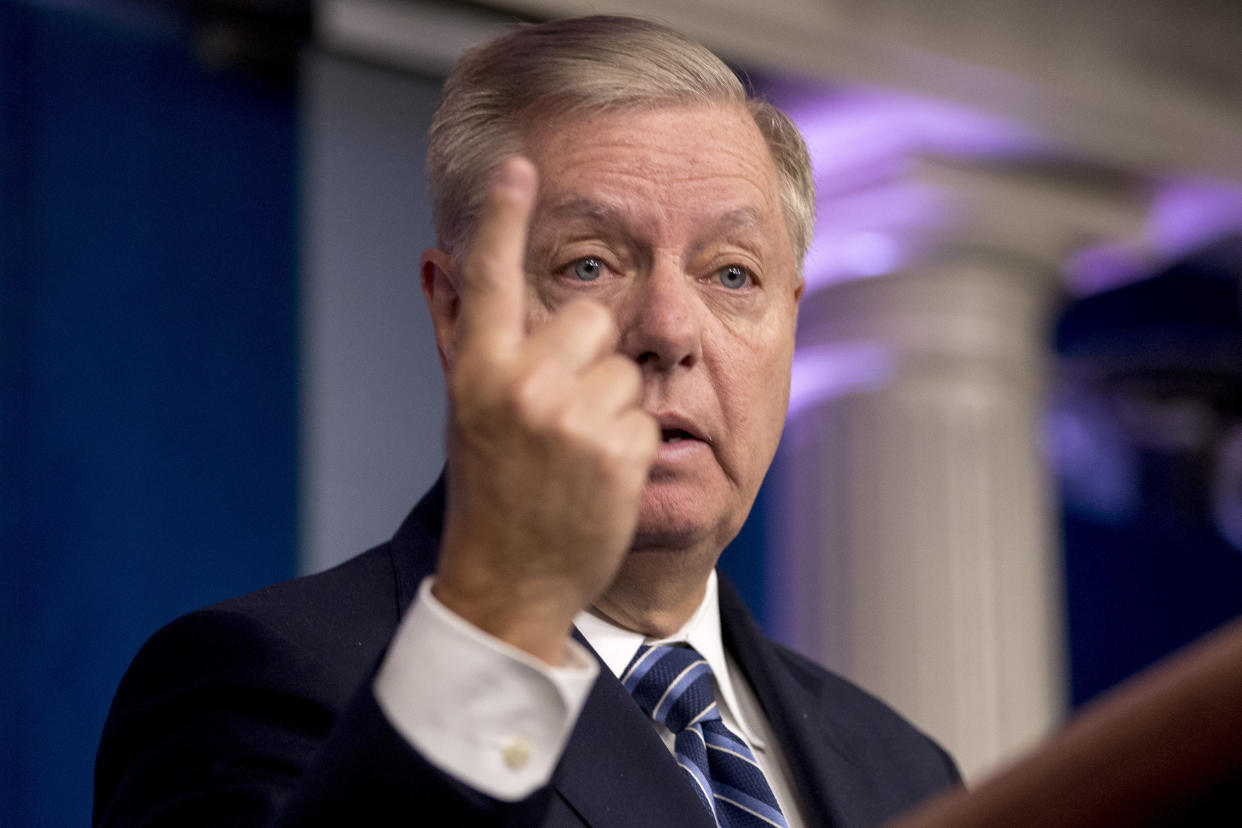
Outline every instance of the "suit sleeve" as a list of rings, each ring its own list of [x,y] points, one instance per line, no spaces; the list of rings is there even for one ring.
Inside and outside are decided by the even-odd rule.
[[[207,610],[184,617],[158,632],[136,656],[114,699],[96,760],[95,825],[243,826],[367,824],[538,825],[550,799],[546,786],[517,802],[502,802],[461,784],[429,763],[394,729],[376,703],[370,674],[356,687],[315,656],[246,615],[222,610]]]

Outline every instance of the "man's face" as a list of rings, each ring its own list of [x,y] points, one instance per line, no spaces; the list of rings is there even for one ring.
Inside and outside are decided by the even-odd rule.
[[[716,544],[717,551],[736,534],[747,514],[776,449],[786,413],[797,306],[802,286],[780,203],[777,174],[762,136],[743,108],[722,105],[667,106],[598,116],[566,116],[533,127],[525,136],[525,151],[541,173],[538,203],[531,227],[527,264],[532,328],[573,297],[589,297],[613,311],[621,336],[619,349],[641,365],[644,383],[643,408],[658,420],[664,437],[642,496],[635,548]]]

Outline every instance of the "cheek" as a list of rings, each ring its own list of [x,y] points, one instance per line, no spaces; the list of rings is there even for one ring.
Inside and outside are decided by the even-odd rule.
[[[782,342],[752,341],[732,342],[726,351],[717,355],[719,362],[714,372],[716,389],[738,453],[766,458],[773,452],[783,426],[788,398],[789,375],[792,347]]]
[[[721,373],[742,395],[767,402],[787,396],[789,375],[794,347],[794,327],[791,315],[772,308],[760,318],[741,325],[719,324],[713,350],[721,363]]]
[[[767,337],[755,337],[741,347],[743,356],[729,369],[730,381],[737,399],[733,405],[738,415],[737,424],[746,430],[739,434],[746,452],[764,463],[770,462],[783,429],[788,406],[789,384],[793,347],[792,331],[771,331]]]

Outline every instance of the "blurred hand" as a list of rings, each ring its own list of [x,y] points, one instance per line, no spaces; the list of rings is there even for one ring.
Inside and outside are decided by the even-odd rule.
[[[560,662],[573,617],[606,589],[622,563],[635,531],[641,493],[660,441],[655,419],[641,410],[642,382],[638,365],[616,352],[618,333],[610,313],[602,306],[582,299],[567,305],[535,330],[527,332],[525,257],[527,230],[536,196],[536,169],[524,158],[509,158],[494,181],[458,286],[460,302],[452,364],[449,369],[448,504],[435,595],[454,612],[486,631],[553,664]]]

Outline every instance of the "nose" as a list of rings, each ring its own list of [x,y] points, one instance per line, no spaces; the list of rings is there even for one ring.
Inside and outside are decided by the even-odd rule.
[[[704,305],[693,279],[679,266],[671,262],[656,263],[645,276],[635,281],[618,320],[621,331],[620,350],[638,363],[645,371],[668,371],[678,366],[691,367],[701,359]]]

